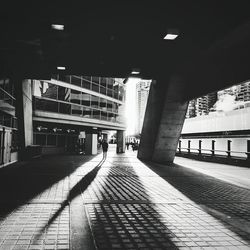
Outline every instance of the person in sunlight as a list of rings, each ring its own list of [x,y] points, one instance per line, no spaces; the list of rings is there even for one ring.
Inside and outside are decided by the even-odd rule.
[[[102,145],[103,155],[103,159],[106,159],[107,158],[108,144],[106,140],[103,140]]]

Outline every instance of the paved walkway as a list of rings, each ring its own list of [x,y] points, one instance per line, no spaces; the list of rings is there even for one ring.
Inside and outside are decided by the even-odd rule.
[[[218,167],[214,177],[211,163],[206,164],[212,168],[207,175],[204,163],[199,170],[199,163],[177,157],[175,165],[170,167],[157,164],[143,163],[136,158],[136,152],[129,151],[124,154],[118,155],[111,149],[106,160],[102,161],[102,155],[93,157],[81,156],[53,156],[23,164],[15,164],[0,170],[0,249],[113,249],[250,249],[250,189],[246,186],[236,185],[240,177],[236,177],[237,181],[223,180],[223,176],[218,179]],[[223,164],[223,172],[227,173],[227,167]]]

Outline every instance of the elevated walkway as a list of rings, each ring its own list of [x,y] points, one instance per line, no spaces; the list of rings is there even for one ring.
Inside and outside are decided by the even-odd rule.
[[[81,155],[69,156],[53,156],[33,160],[26,164],[14,164],[8,167],[0,169],[0,249],[92,249],[250,249],[250,185],[248,177],[250,169],[212,163],[198,162],[189,159],[177,158],[172,166],[167,166],[142,162],[135,157],[137,153],[130,150],[123,154],[116,155],[114,146],[110,145],[107,159],[103,162],[101,153],[93,158]]]

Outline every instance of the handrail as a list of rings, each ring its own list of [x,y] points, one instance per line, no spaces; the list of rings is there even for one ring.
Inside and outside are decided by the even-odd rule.
[[[221,150],[204,149],[200,148],[202,149],[196,148],[192,148],[180,147],[182,148],[178,147],[178,150],[184,149],[189,150],[194,150],[201,151],[199,150],[204,151],[220,152],[231,153],[239,153],[246,154],[250,154],[250,152],[246,151],[248,152],[239,151],[235,151]]]

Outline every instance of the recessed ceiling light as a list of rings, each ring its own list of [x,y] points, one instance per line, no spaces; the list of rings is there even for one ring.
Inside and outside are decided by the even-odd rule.
[[[140,70],[138,68],[134,68],[131,73],[132,74],[136,75],[140,74]]]
[[[177,38],[178,36],[178,34],[168,34],[163,38],[166,40],[173,40]]]
[[[57,66],[57,69],[60,70],[64,70],[67,69],[63,66]]]
[[[179,35],[179,30],[177,29],[168,29],[167,32],[166,37],[165,35],[164,40],[172,40],[176,39]]]
[[[59,30],[64,30],[64,25],[60,24],[53,24],[51,25],[52,29]]]

